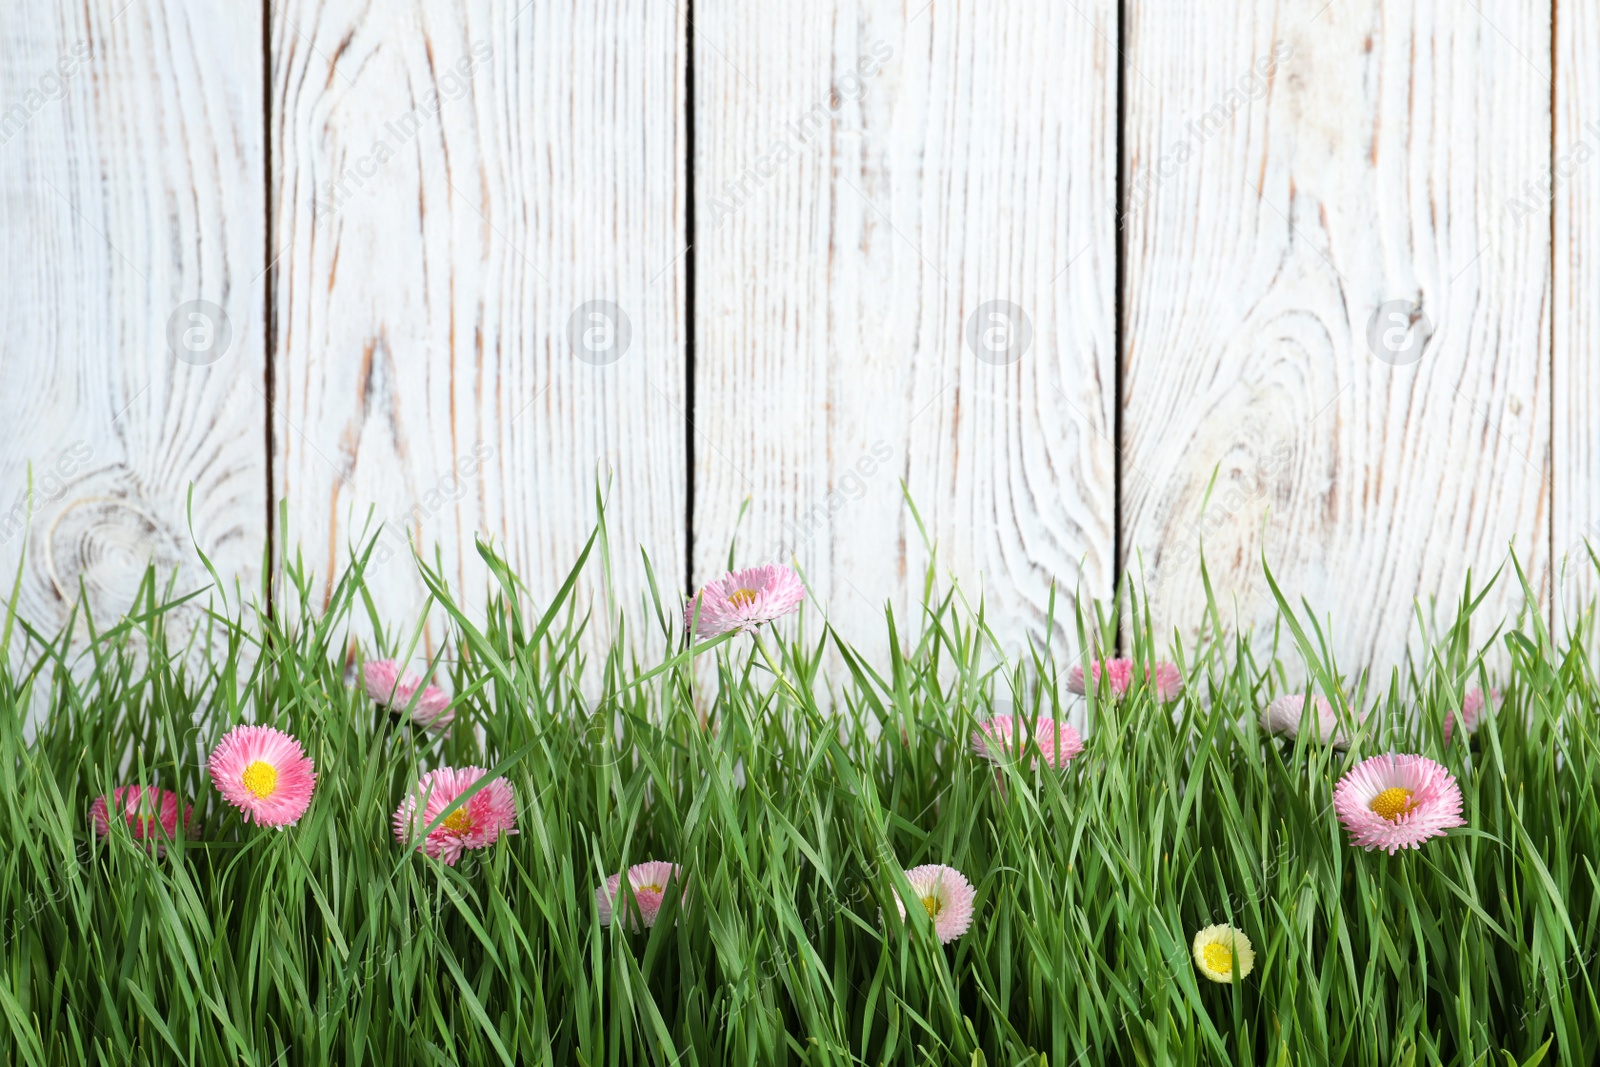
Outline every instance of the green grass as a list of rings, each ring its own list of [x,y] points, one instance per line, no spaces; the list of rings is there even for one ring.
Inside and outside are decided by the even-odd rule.
[[[1596,681],[1585,629],[1553,639],[1530,613],[1470,644],[1471,597],[1409,675],[1368,681],[1355,698],[1371,710],[1354,752],[1416,751],[1442,761],[1461,781],[1469,827],[1397,857],[1351,849],[1330,808],[1332,786],[1354,756],[1262,737],[1255,711],[1300,676],[1351,708],[1310,611],[1284,615],[1275,656],[1259,658],[1235,635],[1178,648],[1147,633],[1135,597],[1116,614],[1062,620],[1075,640],[1021,654],[930,573],[916,618],[885,617],[890,660],[870,663],[811,608],[763,632],[685,655],[676,593],[600,613],[618,638],[602,658],[586,657],[576,591],[605,588],[606,548],[600,535],[555,600],[538,604],[487,548],[499,589],[477,612],[423,567],[451,640],[437,663],[460,709],[447,738],[392,724],[355,690],[347,649],[357,619],[381,635],[365,655],[411,655],[418,630],[375,617],[357,560],[324,607],[321,581],[284,559],[287,595],[270,618],[213,589],[185,602],[150,577],[137,605],[113,626],[80,614],[62,635],[40,634],[8,611],[0,674],[1,1038],[7,1063],[906,1063],[1593,1064],[1600,1055],[1600,811]],[[1127,702],[1089,701],[1085,752],[1063,773],[994,768],[973,759],[965,739],[998,702],[1030,714],[1066,715],[1065,671],[1122,628],[1139,659],[1177,658],[1189,685],[1174,711],[1138,691]],[[452,868],[401,850],[390,836],[390,815],[422,769],[475,763],[500,769],[518,791],[520,832]],[[205,777],[205,753],[237,722],[278,725],[304,741],[320,777],[308,816],[284,833],[243,826]],[[92,798],[135,780],[177,790],[196,805],[193,831],[157,860],[120,831],[97,843],[85,817]],[[592,893],[604,876],[643,859],[676,859],[692,880],[688,904],[643,934],[600,927]],[[978,918],[965,938],[941,947],[924,917],[889,922],[901,870],[930,861],[960,868],[978,888]],[[1253,939],[1257,969],[1237,987],[1207,983],[1188,960],[1193,931],[1226,920]],[[1441,745],[1441,710],[1490,682],[1506,692],[1502,711],[1468,745]],[[1214,604],[1205,633],[1225,634]]]

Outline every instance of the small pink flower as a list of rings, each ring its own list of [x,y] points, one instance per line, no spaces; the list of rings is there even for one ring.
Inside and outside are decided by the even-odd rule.
[[[1401,848],[1419,848],[1427,839],[1443,835],[1446,829],[1463,825],[1461,792],[1454,778],[1438,763],[1423,756],[1386,754],[1365,760],[1347,772],[1335,787],[1333,801],[1338,817],[1350,835],[1352,844],[1368,850],[1381,849],[1392,855]]]
[[[1292,694],[1279,697],[1264,708],[1259,717],[1260,726],[1268,734],[1294,741],[1299,737],[1305,698],[1303,694]],[[1340,726],[1335,708],[1326,697],[1315,696],[1313,705],[1315,712],[1313,725],[1319,742],[1342,751],[1349,747],[1350,738]]]
[[[1486,706],[1497,706],[1501,698],[1501,692],[1497,689],[1491,689],[1487,702],[1481,689],[1475,688],[1465,694],[1459,714],[1468,736],[1476,732],[1482,720]],[[1452,710],[1446,712],[1443,728],[1443,740],[1446,745],[1450,744],[1456,718],[1458,713]]]
[[[393,818],[394,833],[401,844],[410,844],[451,866],[455,865],[464,850],[485,848],[493,844],[502,833],[514,834],[516,817],[515,794],[510,784],[501,778],[492,780],[419,840],[420,836],[450,804],[463,794],[487,772],[482,768],[470,766],[462,769],[441,768],[424,774],[413,791],[400,805]]]
[[[176,793],[159,788],[132,785],[114,789],[110,795],[96,798],[90,806],[90,816],[96,835],[104,839],[110,831],[112,809],[124,821],[135,840],[153,842],[156,855],[165,855],[165,843],[174,837],[178,823],[180,800]],[[185,806],[183,814],[185,828],[189,825],[193,807]]]
[[[770,564],[729,573],[709,583],[689,601],[685,611],[685,627],[695,626],[699,638],[708,639],[733,631],[749,632],[760,626],[796,611],[805,598],[805,589],[798,575],[788,567]]]
[[[454,712],[449,709],[450,699],[439,687],[430,684],[424,687],[413,708],[411,701],[422,681],[415,673],[402,672],[400,664],[393,659],[367,662],[364,668],[365,689],[369,698],[397,713],[403,713],[410,706],[412,722],[439,732],[449,727],[454,717]]]
[[[210,755],[209,768],[213,782],[229,803],[241,810],[247,823],[253,817],[258,825],[279,827],[296,823],[308,808],[315,785],[314,763],[305,755],[300,743],[291,735],[269,727],[238,726],[225,735]]]
[[[943,945],[965,935],[972,922],[975,890],[963,874],[951,867],[931,864],[919,866],[904,872],[905,877],[933,924],[935,934]],[[902,921],[906,916],[906,907],[896,891],[896,902]]]
[[[649,861],[631,867],[626,875],[637,904],[637,914],[631,914],[626,926],[633,930],[653,927],[657,920],[669,885],[676,879],[680,887],[685,880],[680,867],[669,862]],[[616,909],[627,908],[630,913],[634,910],[628,906],[626,895],[620,892],[623,875],[617,874],[610,877],[604,886],[597,888],[595,895],[601,925],[609,926],[613,923]],[[680,900],[687,902],[686,890]]]
[[[977,725],[971,739],[974,751],[979,755],[997,764],[1013,758],[1024,749],[1028,735],[1028,723],[1026,719],[1009,715],[998,715]],[[1039,752],[1047,766],[1056,769],[1063,767],[1084,750],[1079,732],[1069,724],[1041,716],[1036,721],[1034,732]]]
[[[1090,677],[1097,687],[1103,675],[1107,678],[1113,698],[1119,699],[1126,695],[1134,677],[1134,661],[1128,658],[1112,658],[1090,663]],[[1171,702],[1183,691],[1183,680],[1175,663],[1159,662],[1146,668],[1146,679],[1160,702]],[[1067,684],[1069,692],[1081,695],[1085,693],[1084,673],[1080,664],[1069,669]]]

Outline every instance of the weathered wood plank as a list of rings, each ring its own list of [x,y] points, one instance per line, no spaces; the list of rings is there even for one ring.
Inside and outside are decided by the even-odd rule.
[[[1200,534],[1224,610],[1243,624],[1269,625],[1275,610],[1260,573],[1263,554],[1295,604],[1301,595],[1332,620],[1334,648],[1347,672],[1371,666],[1382,682],[1414,634],[1413,597],[1438,597],[1441,610],[1452,613],[1469,568],[1480,582],[1506,560],[1509,541],[1540,586],[1546,581],[1549,531],[1548,204],[1542,200],[1517,213],[1507,202],[1544,169],[1550,147],[1550,8],[1546,5],[1302,0],[1289,4],[1243,3],[1231,11],[1166,3],[1136,4],[1129,28],[1127,325],[1124,358],[1126,547],[1152,593],[1159,630],[1194,630],[1204,607],[1195,550]],[[1521,597],[1513,576],[1485,605],[1483,634]]]
[[[1116,12],[1114,3],[1047,4],[733,3],[696,4],[696,139],[695,580],[700,583],[722,571],[737,527],[739,563],[796,559],[844,635],[882,650],[886,601],[904,617],[919,595],[927,556],[900,490],[903,479],[947,568],[976,605],[981,586],[992,625],[1012,649],[1042,632],[1051,582],[1060,583],[1069,634],[1072,593],[1109,593],[1114,529],[1113,364]],[[994,300],[1020,307],[1024,321]]]
[[[1553,549],[1561,582],[1560,595],[1553,598],[1554,624],[1562,629],[1590,604],[1600,586],[1588,550],[1600,555],[1600,314],[1600,266],[1593,253],[1600,244],[1600,72],[1594,61],[1600,53],[1600,13],[1591,5],[1562,5],[1556,20],[1554,142],[1552,166],[1520,192],[1522,201],[1536,203],[1553,195],[1555,245],[1552,382],[1553,388]]]
[[[261,23],[258,7],[228,8],[199,0],[97,0],[71,5],[30,1],[7,4],[0,28],[0,297],[0,568],[6,590],[25,546],[20,611],[38,625],[60,620],[81,586],[102,623],[128,609],[147,562],[181,567],[180,589],[193,589],[209,581],[193,549],[196,542],[225,576],[253,586],[263,557],[266,478],[264,419],[264,241]],[[28,528],[28,464],[33,466],[35,512]],[[185,515],[190,485],[194,486],[193,539]]]
[[[477,532],[495,537],[541,600],[554,592],[593,528],[596,481],[610,479],[609,527],[618,558],[617,593],[623,605],[636,605],[644,579],[637,546],[644,544],[669,584],[681,580],[685,533],[684,402],[684,12],[670,2],[405,4],[377,9],[362,3],[285,1],[274,6],[272,33],[274,214],[278,262],[274,418],[277,494],[290,500],[289,541],[303,540],[321,576],[340,568],[371,507],[388,528],[375,560],[377,606],[390,621],[413,620],[425,599],[405,539],[442,554],[448,576],[481,605],[487,577],[472,544]],[[608,301],[622,310],[608,320],[577,313],[589,301]]]

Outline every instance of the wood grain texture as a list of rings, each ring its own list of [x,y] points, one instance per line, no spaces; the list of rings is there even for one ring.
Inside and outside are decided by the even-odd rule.
[[[696,154],[695,581],[720,574],[737,530],[737,563],[796,560],[842,633],[877,654],[885,648],[884,603],[905,620],[920,594],[927,553],[900,491],[902,478],[937,544],[940,568],[959,579],[974,607],[985,596],[990,624],[1012,650],[1042,633],[1051,582],[1061,585],[1057,639],[1071,632],[1072,592],[1109,592],[1114,523],[1113,362],[1116,20],[1114,3],[1048,4],[737,3],[716,0],[695,5]],[[986,316],[977,324],[988,362],[967,344],[968,324],[987,301],[1008,300],[1026,314],[1032,340],[1013,362],[1001,355],[1022,333]]]
[[[474,535],[493,536],[541,602],[558,588],[595,522],[596,481],[611,480],[609,518],[622,605],[636,605],[643,582],[640,543],[648,549],[665,582],[679,581],[684,557],[684,19],[681,7],[645,1],[440,5],[284,1],[272,7],[274,222],[277,260],[274,430],[277,496],[288,499],[290,543],[300,540],[325,578],[343,565],[370,511],[387,526],[375,559],[377,605],[387,620],[408,627],[426,598],[408,554],[409,537],[430,556],[437,545],[449,578],[481,607],[487,576],[473,547]],[[585,362],[569,344],[570,317],[582,303],[613,301],[627,315],[629,338]],[[607,323],[586,318],[574,336],[607,345]]]
[[[44,628],[62,619],[81,587],[102,626],[128,609],[147,563],[180,568],[179,590],[207,584],[194,545],[251,595],[264,553],[265,473],[263,287],[264,241],[261,23],[258,9],[187,0],[94,0],[73,6],[33,1],[7,4],[0,21],[0,410],[0,584],[9,592],[20,552],[27,548],[20,593],[21,614]],[[184,305],[201,299],[217,307],[193,321]],[[32,525],[27,526],[29,463],[35,485]],[[194,488],[192,538],[185,501]]]
[[[1126,548],[1152,593],[1159,630],[1193,632],[1204,608],[1194,548],[1201,534],[1222,605],[1242,625],[1269,626],[1276,610],[1260,573],[1263,555],[1294,604],[1303,596],[1332,623],[1333,648],[1347,674],[1370,666],[1381,683],[1415,637],[1413,598],[1438,597],[1441,614],[1452,615],[1469,566],[1479,583],[1505,561],[1509,541],[1541,587],[1549,558],[1548,202],[1512,212],[1507,201],[1545,168],[1549,146],[1550,4],[1296,0],[1232,5],[1231,11],[1161,1],[1131,5],[1126,143],[1130,176],[1124,393]],[[1369,349],[1369,319],[1386,300],[1418,303],[1429,321],[1394,333],[1388,362]],[[1481,638],[1522,598],[1513,578],[1484,605]],[[1257,99],[1245,77],[1283,42]],[[1218,479],[1208,507],[1201,506],[1214,469]]]
[[[1591,5],[1561,5],[1555,25],[1554,153],[1550,168],[1522,194],[1530,203],[1553,195],[1555,254],[1553,261],[1553,552],[1561,584],[1560,595],[1553,597],[1554,625],[1562,630],[1590,606],[1600,586],[1589,551],[1600,555],[1600,312],[1600,266],[1593,251],[1600,246],[1600,72],[1594,60],[1600,53],[1600,12]]]

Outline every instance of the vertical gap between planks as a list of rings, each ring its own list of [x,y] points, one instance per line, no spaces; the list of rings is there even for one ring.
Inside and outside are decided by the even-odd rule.
[[[1113,503],[1113,583],[1112,587],[1113,619],[1117,617],[1117,593],[1124,569],[1123,541],[1125,530],[1123,480],[1124,417],[1123,403],[1126,315],[1126,241],[1127,151],[1126,147],[1127,17],[1127,0],[1119,0],[1117,7],[1116,53],[1116,124],[1115,144],[1116,160],[1114,234],[1114,367],[1113,444],[1115,453]],[[1118,649],[1123,645],[1123,627],[1117,622],[1115,629]]]
[[[275,295],[273,192],[272,113],[271,0],[262,0],[262,58],[264,183],[264,371],[263,394],[264,398],[265,496],[265,551],[263,580],[266,584],[264,597],[268,618],[274,618],[274,572],[276,557],[274,538],[274,439],[272,422],[274,409]]]
[[[685,538],[684,587],[686,595],[693,594],[693,561],[695,546],[695,455],[694,446],[696,325],[695,200],[695,71],[692,20],[694,15],[694,0],[685,0],[685,25],[683,43],[685,54],[685,158],[684,171],[685,193],[685,391],[684,446],[685,468]]]

